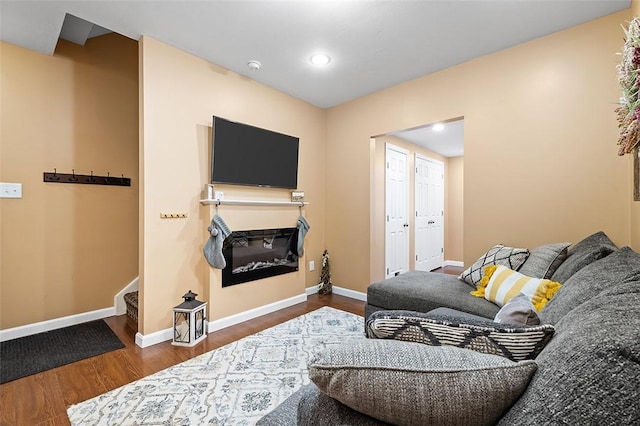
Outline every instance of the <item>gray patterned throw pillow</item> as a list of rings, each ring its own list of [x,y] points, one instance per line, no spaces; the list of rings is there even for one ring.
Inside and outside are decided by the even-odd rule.
[[[437,347],[398,341],[362,339],[350,341],[348,344],[323,350],[309,363],[309,377],[322,392],[355,410],[380,420],[398,425],[459,424],[495,424],[524,391],[536,369],[535,361],[514,362],[504,358],[453,347]]]
[[[473,350],[479,352],[501,356],[516,361],[535,358],[542,350],[552,337],[555,331],[554,327],[550,325],[527,326],[515,324],[502,324],[494,322],[488,319],[484,321],[409,311],[377,311],[370,315],[366,323],[365,330],[367,338],[382,339],[390,339],[414,342],[435,346],[454,346]]]
[[[528,276],[536,278],[549,279],[567,257],[568,253],[568,247],[572,244],[567,242],[544,245],[533,249],[528,257],[518,272]]]
[[[475,287],[478,285],[484,275],[484,267],[492,265],[502,265],[507,267],[512,270],[517,271],[527,259],[530,253],[528,249],[522,248],[507,247],[501,244],[497,244],[479,258],[476,262],[460,274],[458,278]]]

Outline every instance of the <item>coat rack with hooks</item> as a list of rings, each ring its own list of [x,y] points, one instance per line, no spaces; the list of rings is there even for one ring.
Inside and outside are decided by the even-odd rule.
[[[71,174],[63,173],[58,173],[56,168],[54,168],[54,172],[43,172],[43,182],[56,183],[87,184],[119,186],[131,186],[131,179],[122,175],[120,177],[114,176],[110,176],[110,172],[105,176],[94,175],[92,170],[90,175],[86,175],[76,174],[73,168]]]

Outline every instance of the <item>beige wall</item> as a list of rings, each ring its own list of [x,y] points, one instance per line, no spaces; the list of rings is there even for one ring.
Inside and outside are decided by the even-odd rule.
[[[333,277],[336,285],[364,292],[371,279],[371,268],[362,252],[375,253],[368,236],[375,231],[369,211],[370,136],[460,116],[465,118],[464,194],[464,262],[469,264],[494,243],[502,243],[530,247],[554,241],[576,241],[597,230],[604,230],[619,245],[630,244],[629,159],[617,157],[617,128],[614,110],[619,94],[617,86],[616,69],[622,34],[620,25],[629,18],[629,10],[618,13],[450,68],[327,110],[326,158],[327,164],[327,222],[332,225],[326,229],[327,248],[333,253]]]
[[[372,247],[370,273],[373,282],[384,278],[385,258],[385,219],[386,213],[385,192],[385,168],[386,144],[389,143],[408,151],[408,170],[413,170],[415,166],[415,155],[418,154],[443,162],[445,175],[444,187],[445,207],[444,234],[444,260],[462,260],[462,240],[456,237],[461,234],[461,229],[453,229],[461,227],[462,211],[449,212],[449,205],[455,207],[460,205],[462,200],[462,189],[459,183],[462,178],[462,170],[459,166],[451,170],[449,164],[450,159],[436,153],[397,137],[389,135],[375,137],[374,143],[374,154],[372,171],[371,190],[372,227],[371,242]],[[408,192],[408,212],[414,212],[415,173],[409,173]],[[415,233],[409,231],[409,266],[411,270],[415,269]],[[415,230],[415,215],[409,213],[409,230]],[[461,256],[453,259],[457,253]]]
[[[446,193],[448,194],[446,208],[446,225],[447,231],[445,234],[445,260],[456,261],[463,262],[464,254],[464,218],[463,214],[464,210],[464,156],[448,158],[447,165],[447,170],[445,186]]]
[[[1,329],[112,306],[114,294],[141,272],[141,330],[145,335],[169,327],[171,309],[190,288],[210,303],[210,321],[300,294],[318,281],[319,271],[307,272],[308,260],[319,262],[323,248],[331,253],[333,283],[363,293],[377,272],[375,259],[381,252],[376,211],[376,146],[369,137],[457,117],[465,116],[465,158],[448,160],[448,206],[447,227],[446,247],[461,250],[445,258],[469,263],[496,242],[530,247],[552,241],[575,241],[597,230],[604,230],[620,245],[640,246],[640,203],[631,203],[629,158],[616,157],[617,129],[614,110],[619,95],[615,70],[623,34],[620,26],[631,16],[625,11],[444,70],[324,111],[147,37],[138,45],[117,35],[94,38],[84,48],[64,43],[52,57],[0,43],[2,66],[0,180],[24,183],[22,200],[0,200]],[[303,211],[311,224],[300,272],[283,277],[221,289],[219,271],[210,269],[201,253],[214,207],[200,205],[201,191],[209,176],[211,115],[215,115],[301,137],[299,186],[312,204]],[[295,225],[298,208],[221,207],[219,212],[232,229]],[[43,184],[41,172],[53,170],[124,174],[133,177],[132,188]],[[223,186],[226,198],[288,199],[289,191]],[[161,212],[187,212],[187,219],[160,220]],[[464,198],[451,199],[456,186]],[[22,308],[26,294],[30,310]]]
[[[181,297],[189,288],[202,296],[198,298],[209,302],[209,321],[303,294],[306,287],[318,284],[321,254],[324,249],[324,181],[324,111],[263,85],[200,59],[148,37],[143,37],[140,43],[141,73],[141,158],[144,164],[141,178],[144,183],[144,190],[141,200],[141,219],[144,223],[140,257],[141,295],[144,319],[140,327],[142,333],[146,334],[167,328],[171,323],[171,308],[181,302]],[[299,137],[300,144],[298,185],[310,203],[303,211],[311,226],[305,242],[305,253],[300,272],[221,289],[221,271],[210,268],[202,253],[202,248],[208,237],[207,227],[215,211],[214,207],[201,205],[202,189],[209,180],[212,114],[218,116]],[[266,227],[295,226],[299,212],[297,207],[243,207],[222,205],[218,212],[232,230]],[[289,200],[289,190],[220,186],[227,199]],[[160,220],[160,212],[186,212],[189,218],[182,220]],[[315,272],[306,272],[308,260],[316,260]]]
[[[90,39],[84,47],[61,41],[54,55],[47,56],[6,43],[0,43],[1,73],[1,100],[0,181],[23,183],[23,199],[0,199],[1,237],[0,328],[4,329],[113,306],[113,296],[137,276],[138,248],[138,115],[138,80],[137,43],[116,34]],[[62,173],[90,174],[91,169],[97,175],[127,176],[132,178],[132,187],[43,183],[43,172],[55,169]]]

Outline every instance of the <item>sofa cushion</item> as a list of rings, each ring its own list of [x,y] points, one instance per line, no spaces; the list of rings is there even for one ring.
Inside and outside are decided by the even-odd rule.
[[[484,321],[488,320],[488,318],[476,315],[470,314],[469,313],[450,308],[441,307],[427,312],[427,314],[431,315],[442,316],[455,317],[460,318],[465,320],[470,319]]]
[[[324,349],[309,364],[310,379],[327,395],[356,410],[383,421],[401,425],[415,424],[494,424],[523,392],[536,369],[535,361],[522,361],[517,363],[504,358],[449,346],[440,347],[387,340],[355,340],[348,345]]]
[[[496,315],[494,321],[498,323],[506,324],[537,325],[541,323],[535,307],[526,294],[520,293],[504,305]]]
[[[540,312],[541,319],[544,323],[555,324],[570,311],[585,302],[593,298],[598,298],[601,291],[629,280],[633,280],[636,275],[640,274],[640,255],[628,247],[624,247],[603,258],[592,263],[581,269],[569,278],[558,292]]]
[[[367,290],[367,306],[365,306],[367,317],[372,310],[411,310],[421,312],[426,312],[441,307],[451,308],[488,318],[493,318],[499,310],[498,306],[483,299],[476,298],[469,295],[469,285],[459,280],[453,275],[420,271],[410,271],[399,275],[370,285]]]
[[[381,421],[354,410],[335,399],[328,396],[319,390],[315,384],[311,383],[298,391],[302,393],[299,399],[297,415],[297,419],[287,425],[308,426],[374,426],[389,425],[389,423]],[[272,426],[281,426],[277,423]]]
[[[640,316],[640,276],[634,281],[630,281],[605,290],[596,297],[575,308],[558,322],[556,335],[545,349],[537,358],[538,370],[524,394],[502,419],[500,425],[536,425],[560,423],[570,425],[623,425],[640,424],[640,405],[638,401],[638,389],[640,373],[640,343],[637,320]]]
[[[474,320],[467,318],[450,317],[406,311],[380,311],[372,314],[366,321],[365,330],[367,338],[392,339],[413,342],[436,346],[448,345],[500,356],[516,361],[535,358],[549,341],[554,333],[554,327],[550,325],[534,326],[524,326],[509,324],[501,324],[488,320]]]
[[[298,409],[298,404],[303,395],[308,391],[310,386],[316,387],[312,384],[308,384],[292,394],[272,411],[260,419],[256,424],[256,426],[288,426],[296,424]]]
[[[525,294],[533,304],[537,311],[541,310],[553,296],[561,286],[561,284],[550,280],[530,277],[500,265],[492,265],[485,268],[485,274],[482,279],[476,290],[469,294],[479,297],[483,297],[488,300],[495,303],[499,306],[503,306],[514,297],[521,293]]]
[[[518,270],[529,256],[529,249],[521,248],[508,247],[501,244],[497,244],[485,253],[475,262],[468,268],[460,274],[459,279],[475,287],[479,284],[484,274],[485,267],[491,265],[503,265],[513,270]]]
[[[568,256],[551,276],[551,280],[563,283],[575,273],[587,265],[612,253],[617,250],[617,247],[604,232],[600,231],[587,237],[568,249]]]
[[[388,423],[380,421],[351,409],[338,401],[322,393],[313,383],[309,383],[298,390],[290,396],[277,407],[258,421],[255,426],[288,426],[295,425],[302,426],[306,425],[323,426],[347,425],[352,426],[373,426],[388,425]]]
[[[530,251],[530,255],[518,271],[525,275],[537,278],[544,278],[549,279],[566,258],[568,254],[568,248],[572,243],[563,242],[544,245],[536,248]]]

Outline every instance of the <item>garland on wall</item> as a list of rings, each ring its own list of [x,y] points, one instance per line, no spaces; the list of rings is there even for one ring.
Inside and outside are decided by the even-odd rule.
[[[620,101],[620,106],[616,109],[620,132],[618,143],[619,147],[618,155],[630,154],[640,141],[640,37],[640,18],[634,17],[625,31],[625,42],[623,47],[621,63],[618,66],[618,78],[622,93],[622,97]]]

